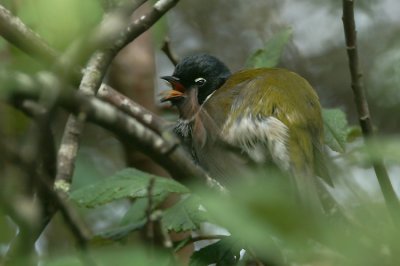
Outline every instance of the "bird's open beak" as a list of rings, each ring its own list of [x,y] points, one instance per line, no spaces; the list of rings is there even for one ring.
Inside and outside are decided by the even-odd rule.
[[[172,90],[168,90],[161,93],[163,96],[160,101],[163,102],[177,100],[183,97],[184,97],[185,88],[180,81],[179,78],[172,76],[164,76],[160,78],[163,79],[167,81],[171,84]]]

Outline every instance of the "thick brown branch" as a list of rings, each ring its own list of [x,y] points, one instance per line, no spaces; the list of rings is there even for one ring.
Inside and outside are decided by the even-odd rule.
[[[351,77],[351,86],[354,96],[355,103],[357,108],[360,123],[364,137],[367,138],[374,135],[366,94],[361,81],[362,76],[359,67],[358,56],[357,41],[356,26],[354,16],[354,0],[343,0],[343,17],[342,17],[349,62],[349,66]],[[387,171],[382,160],[377,160],[373,165],[380,186],[384,197],[393,216],[397,222],[400,222],[397,214],[400,210],[399,202],[392,185]]]

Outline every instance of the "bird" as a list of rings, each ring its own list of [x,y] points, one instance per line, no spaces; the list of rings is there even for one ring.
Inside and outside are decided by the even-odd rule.
[[[182,59],[176,66],[172,75],[160,77],[170,83],[171,89],[164,92],[160,102],[169,102],[178,109],[179,117],[174,126],[174,131],[182,140],[196,162],[212,177],[225,186],[233,181],[233,176],[245,176],[248,168],[255,165],[272,165],[291,176],[291,182],[298,192],[300,199],[306,204],[319,205],[315,208],[322,209],[318,194],[320,177],[328,184],[333,185],[325,164],[325,151],[323,139],[323,123],[318,95],[308,82],[298,74],[282,68],[267,68],[245,69],[232,73],[224,63],[214,56],[207,54],[196,54]]]

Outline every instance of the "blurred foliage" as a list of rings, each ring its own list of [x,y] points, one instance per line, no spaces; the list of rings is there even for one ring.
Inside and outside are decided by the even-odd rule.
[[[79,38],[88,34],[100,21],[104,12],[99,0],[87,0],[83,1],[77,0],[27,0],[19,1],[15,0],[13,1],[6,1],[6,5],[26,24],[31,28],[53,47],[57,50],[64,51],[75,41]],[[32,73],[45,69],[46,66],[36,61],[29,56],[13,46],[5,45],[0,39],[0,57],[3,61],[0,68],[4,67],[9,70],[13,69],[18,71],[22,71]],[[9,54],[9,56],[1,56],[3,52]]]
[[[46,260],[43,265],[48,266],[80,266],[87,265],[90,263],[100,266],[116,265],[120,266],[139,265],[154,265],[165,266],[170,265],[175,260],[170,256],[161,251],[154,251],[150,252],[142,247],[138,246],[130,246],[130,247],[94,250],[91,254],[87,255],[90,259],[85,262],[82,258],[82,254],[76,254],[73,256],[62,256]]]
[[[282,51],[292,35],[292,29],[288,28],[276,34],[268,41],[266,43],[263,49],[260,49],[251,55],[246,64],[247,67],[252,68],[263,68],[261,67],[271,68],[276,67],[281,57]]]
[[[161,221],[163,226],[166,230],[178,232],[185,231],[201,229],[200,228],[201,223],[207,221],[205,211],[200,210],[200,200],[196,197],[193,194],[188,197],[183,199],[170,208],[167,209],[164,213]]]
[[[19,139],[23,136],[28,128],[29,123],[29,119],[19,111],[4,104],[0,103],[0,118],[2,121],[3,125],[0,129],[0,134],[5,137],[11,138],[12,137]],[[1,91],[0,94],[1,97]],[[1,77],[0,80],[1,82]]]
[[[106,179],[74,191],[71,194],[71,198],[80,205],[86,207],[94,207],[97,205],[103,204],[126,197],[134,198],[147,197],[149,192],[152,196],[157,196],[168,192],[183,193],[187,193],[189,190],[179,183],[173,180],[155,176],[132,168],[127,168]]]
[[[384,158],[388,165],[400,165],[400,136],[394,136],[390,138],[377,138],[368,140],[364,145],[355,149],[349,154],[347,159],[351,162],[355,164],[360,163],[368,165],[372,163],[376,162]]]
[[[54,47],[60,50],[64,50],[66,48],[78,37],[88,33],[100,20],[102,16],[102,8],[98,0],[87,0],[83,1],[77,0],[25,0],[24,3],[18,6],[17,14],[25,23],[31,27]]]

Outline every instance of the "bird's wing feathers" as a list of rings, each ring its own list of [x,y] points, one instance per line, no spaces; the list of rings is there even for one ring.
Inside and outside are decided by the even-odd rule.
[[[221,138],[231,145],[239,147],[255,162],[262,163],[272,159],[281,169],[305,176],[311,176],[315,174],[314,168],[320,174],[323,153],[322,132],[322,121],[318,97],[307,81],[296,74],[282,69],[260,69],[256,71],[240,72],[238,76],[241,80],[233,76],[228,83],[218,90],[210,100],[216,100],[222,104],[222,108],[229,106],[230,112],[218,112],[218,110],[210,110],[215,114],[227,113],[226,117],[215,117],[223,121],[222,125]]]

